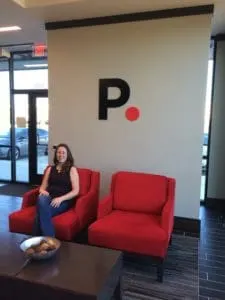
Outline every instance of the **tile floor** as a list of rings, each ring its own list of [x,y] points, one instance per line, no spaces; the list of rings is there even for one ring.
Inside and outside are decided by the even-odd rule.
[[[220,212],[209,210],[201,206],[200,212],[201,224],[201,231],[199,255],[199,280],[200,284],[199,291],[200,296],[198,300],[225,300],[225,212]],[[8,231],[8,219],[7,217],[10,212],[20,208],[21,198],[10,196],[0,196],[0,231]]]
[[[209,210],[201,206],[200,212],[201,224],[201,228],[199,262],[199,278],[200,286],[199,290],[200,296],[199,300],[208,300],[225,299],[225,212],[220,212]]]

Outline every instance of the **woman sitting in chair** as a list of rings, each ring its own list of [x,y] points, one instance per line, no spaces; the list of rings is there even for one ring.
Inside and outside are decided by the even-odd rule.
[[[79,191],[79,178],[77,170],[74,166],[74,160],[72,156],[71,152],[69,148],[66,144],[59,144],[56,148],[54,158],[54,166],[48,167],[44,175],[39,191],[39,195],[37,201],[37,212],[35,220],[34,229],[34,235],[55,236],[55,232],[54,227],[51,218],[68,210],[74,203],[73,198],[78,195]]]

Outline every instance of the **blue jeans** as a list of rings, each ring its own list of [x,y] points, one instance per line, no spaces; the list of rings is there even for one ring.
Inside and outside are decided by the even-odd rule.
[[[54,237],[55,235],[55,230],[52,221],[52,217],[53,217],[62,213],[68,210],[71,206],[71,202],[72,201],[68,200],[62,202],[59,207],[52,207],[50,204],[52,200],[50,196],[40,195],[38,197],[36,206],[37,210],[34,226],[33,231],[33,235],[41,235]]]

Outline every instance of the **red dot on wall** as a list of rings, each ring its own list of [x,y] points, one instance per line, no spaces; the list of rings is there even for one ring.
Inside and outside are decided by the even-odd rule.
[[[127,120],[131,121],[135,121],[139,118],[140,114],[140,112],[138,108],[133,106],[128,108],[127,108],[125,112],[125,117],[126,115]]]

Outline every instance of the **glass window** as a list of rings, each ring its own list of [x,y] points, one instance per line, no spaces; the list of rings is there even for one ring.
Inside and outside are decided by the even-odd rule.
[[[0,170],[1,168],[0,176],[0,180],[11,180],[11,147],[10,124],[10,94],[9,71],[9,66],[8,61],[0,60],[0,80],[1,102],[1,111],[0,134]]]
[[[37,134],[37,146],[36,144],[37,150],[37,173],[40,175],[44,173],[44,171],[48,164],[48,122],[49,124],[48,117],[49,108],[48,105],[48,98],[44,97],[37,97],[36,100],[36,110],[37,128],[36,126]]]
[[[32,53],[22,53],[20,54],[16,54],[13,56],[14,72],[14,89],[48,89],[48,65],[47,58],[45,57],[37,58],[39,57],[32,57]]]
[[[205,107],[204,125],[204,129],[202,155],[202,170],[201,185],[200,200],[204,200],[205,196],[206,178],[208,163],[208,139],[209,127],[211,111],[211,100],[212,88],[213,74],[214,62],[211,58],[208,62],[207,86],[206,90]]]
[[[29,182],[29,164],[28,160],[29,148],[29,141],[28,126],[29,122],[28,109],[28,94],[14,94],[15,111],[14,109],[15,117],[15,148],[16,170],[16,181],[21,182]]]

